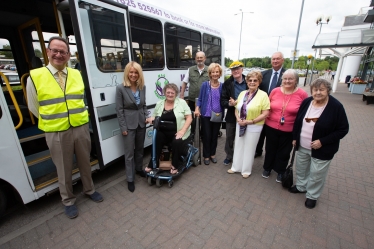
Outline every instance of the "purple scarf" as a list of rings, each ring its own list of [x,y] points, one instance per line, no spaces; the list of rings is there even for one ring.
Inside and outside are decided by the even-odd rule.
[[[245,120],[247,116],[247,106],[255,96],[257,94],[258,90],[258,88],[255,93],[253,93],[249,98],[249,91],[247,91],[243,99],[243,104],[241,108],[240,114],[240,118],[241,120]],[[240,128],[239,133],[239,137],[240,137],[244,136],[247,126],[239,126]]]

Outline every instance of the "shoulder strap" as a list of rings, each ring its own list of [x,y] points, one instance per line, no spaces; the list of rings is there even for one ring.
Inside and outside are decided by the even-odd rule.
[[[292,168],[294,162],[295,154],[296,151],[294,146],[293,145],[292,152],[292,156],[289,164],[287,168],[290,167]]]

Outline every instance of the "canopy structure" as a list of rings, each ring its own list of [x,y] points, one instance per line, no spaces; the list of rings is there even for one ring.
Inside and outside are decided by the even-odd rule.
[[[330,33],[322,33],[318,34],[312,47],[313,49],[329,50],[328,54],[339,57],[339,60],[335,78],[333,84],[333,92],[335,92],[340,76],[344,58],[350,55],[357,54],[363,54],[366,48],[367,47],[374,46],[374,29],[356,29],[354,30],[344,30],[340,32]]]
[[[318,35],[316,39],[312,48],[328,48],[351,47],[361,47],[374,46],[374,29],[362,29],[360,30],[345,30],[340,32],[332,33],[322,33]]]

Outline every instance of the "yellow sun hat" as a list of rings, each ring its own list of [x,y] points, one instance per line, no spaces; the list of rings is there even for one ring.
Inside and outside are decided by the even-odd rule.
[[[235,61],[231,63],[229,67],[231,69],[233,69],[239,67],[244,67],[244,64],[242,62],[238,61]]]

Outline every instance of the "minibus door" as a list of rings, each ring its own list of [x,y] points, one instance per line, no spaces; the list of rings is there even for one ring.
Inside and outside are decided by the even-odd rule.
[[[128,11],[126,6],[113,1],[104,0],[100,1],[84,0],[86,1],[69,1],[70,10],[76,42],[81,65],[81,72],[86,88],[86,96],[90,114],[90,125],[96,150],[96,154],[100,164],[101,169],[106,167],[109,163],[122,156],[124,152],[124,146],[121,133],[118,122],[115,107],[115,100],[116,86],[123,83],[123,71],[125,66],[131,59],[131,53],[132,49],[130,40]]]

